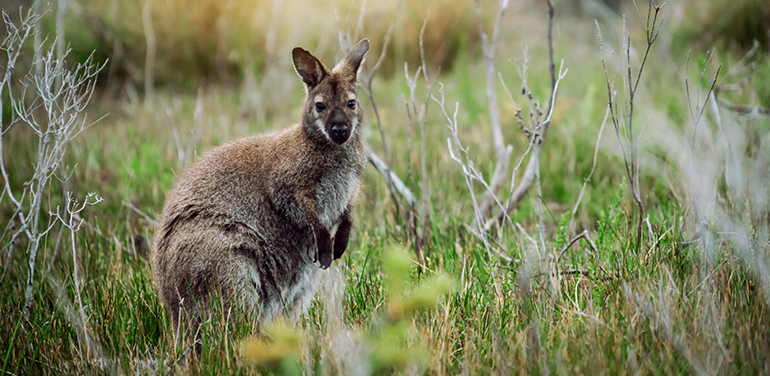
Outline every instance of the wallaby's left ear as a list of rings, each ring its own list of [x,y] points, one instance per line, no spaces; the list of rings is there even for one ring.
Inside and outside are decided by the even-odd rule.
[[[344,59],[340,61],[334,69],[334,71],[349,75],[354,79],[357,77],[357,74],[364,57],[370,47],[370,43],[368,39],[364,38],[352,49]]]

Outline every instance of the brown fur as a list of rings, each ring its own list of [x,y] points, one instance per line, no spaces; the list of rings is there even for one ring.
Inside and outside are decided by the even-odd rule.
[[[361,126],[362,113],[356,87],[357,72],[370,43],[364,38],[331,72],[306,50],[295,48],[292,54],[295,68],[308,88],[301,123],[280,131],[238,139],[212,150],[189,168],[178,180],[169,194],[161,216],[152,251],[152,268],[160,299],[169,312],[175,327],[179,325],[178,316],[189,317],[194,328],[215,303],[210,299],[215,293],[223,298],[226,305],[259,310],[263,318],[271,318],[284,312],[296,314],[304,311],[314,295],[319,266],[325,269],[346,250],[352,223],[351,212],[366,161]]]

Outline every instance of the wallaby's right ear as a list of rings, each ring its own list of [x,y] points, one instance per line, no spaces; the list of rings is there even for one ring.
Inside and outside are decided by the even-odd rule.
[[[292,52],[293,61],[295,69],[309,89],[311,89],[319,84],[324,77],[328,75],[328,72],[321,62],[307,51],[299,47],[295,47]]]

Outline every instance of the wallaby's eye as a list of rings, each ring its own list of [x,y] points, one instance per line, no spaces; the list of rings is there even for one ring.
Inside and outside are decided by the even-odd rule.
[[[325,109],[325,105],[324,104],[320,102],[316,102],[315,105],[317,112],[320,112],[324,110]]]
[[[349,101],[348,101],[347,105],[350,109],[354,109],[355,107],[355,100],[351,100]]]

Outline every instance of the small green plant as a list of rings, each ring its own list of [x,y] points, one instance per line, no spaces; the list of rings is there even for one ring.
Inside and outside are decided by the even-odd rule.
[[[439,274],[427,276],[417,283],[411,283],[410,279],[416,275],[416,264],[410,254],[400,247],[394,247],[387,252],[383,261],[383,271],[387,280],[387,304],[377,315],[374,326],[363,334],[358,345],[371,349],[368,358],[369,365],[363,368],[375,372],[403,369],[410,366],[422,366],[430,351],[414,342],[415,335],[412,320],[418,312],[432,309],[438,305],[442,298],[454,290],[454,280],[446,274]],[[274,372],[282,374],[294,374],[299,371],[300,350],[311,345],[307,343],[312,338],[306,330],[294,327],[283,321],[277,321],[267,325],[262,334],[255,338],[244,341],[241,346],[241,354],[246,361],[261,365]],[[312,362],[312,359],[302,359],[303,362]]]
[[[263,336],[248,340],[242,342],[240,355],[247,361],[263,365],[274,372],[281,374],[299,374],[301,370],[297,362],[300,352],[302,339],[307,338],[307,334],[301,330],[293,327],[285,321],[281,320],[270,323],[265,327]]]

